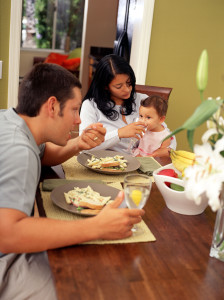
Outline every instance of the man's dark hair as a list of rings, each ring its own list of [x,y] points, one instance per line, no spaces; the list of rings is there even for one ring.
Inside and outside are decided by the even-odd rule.
[[[145,99],[141,100],[141,101],[140,105],[144,107],[152,107],[156,110],[157,114],[161,117],[166,115],[168,107],[168,101],[157,95],[151,95]]]
[[[54,64],[41,63],[34,66],[30,72],[26,75],[20,85],[19,89],[18,100],[18,104],[16,108],[16,112],[30,117],[34,117],[38,115],[41,107],[51,96],[54,96],[60,104],[60,111],[62,112],[64,106],[66,101],[74,97],[73,88],[77,87],[81,89],[81,84],[79,80],[71,73],[64,68],[58,65]]]

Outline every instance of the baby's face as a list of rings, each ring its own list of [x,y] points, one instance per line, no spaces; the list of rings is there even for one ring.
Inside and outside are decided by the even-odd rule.
[[[164,120],[160,117],[159,116],[156,111],[153,107],[146,107],[140,106],[139,113],[139,121],[140,121],[144,122],[146,127],[147,127],[147,130],[154,131],[161,131],[161,124],[163,121]]]

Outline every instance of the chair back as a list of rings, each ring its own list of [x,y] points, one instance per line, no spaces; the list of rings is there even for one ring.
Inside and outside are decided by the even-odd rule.
[[[146,85],[142,85],[136,84],[135,87],[136,92],[144,94],[147,94],[148,96],[153,95],[153,94],[158,95],[166,100],[168,100],[171,92],[172,90],[172,88],[164,87],[150,86]]]

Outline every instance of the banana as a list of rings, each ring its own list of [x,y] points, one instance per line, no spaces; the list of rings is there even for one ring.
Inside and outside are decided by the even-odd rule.
[[[195,158],[195,153],[183,150],[175,150],[171,149],[172,152],[176,155],[178,155],[182,157],[186,157],[185,158],[194,160]]]
[[[182,173],[184,172],[182,171],[186,170],[184,169],[190,166],[192,164],[186,163],[180,160],[175,158],[170,158],[172,159],[172,163],[175,168]]]
[[[170,154],[171,159],[174,166],[174,167],[182,173],[183,173],[184,169],[189,166],[194,164],[195,156],[195,154],[194,153],[182,150],[176,151],[171,149]]]
[[[192,165],[194,163],[194,159],[189,159],[180,155],[176,155],[175,152],[171,152],[170,156],[172,160],[174,159],[179,160],[186,164]]]

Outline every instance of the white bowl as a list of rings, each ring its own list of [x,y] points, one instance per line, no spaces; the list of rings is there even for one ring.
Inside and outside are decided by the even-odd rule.
[[[202,197],[201,205],[197,205],[194,201],[187,198],[186,195],[185,191],[177,191],[170,188],[164,182],[168,182],[177,184],[181,186],[185,186],[183,180],[176,178],[168,176],[162,175],[158,175],[158,173],[162,170],[167,169],[171,169],[175,170],[179,175],[181,173],[172,165],[174,164],[169,164],[165,166],[158,169],[153,172],[153,176],[156,184],[163,197],[166,204],[169,209],[177,213],[185,215],[196,215],[200,214],[204,211],[208,204],[208,200],[206,197]]]

